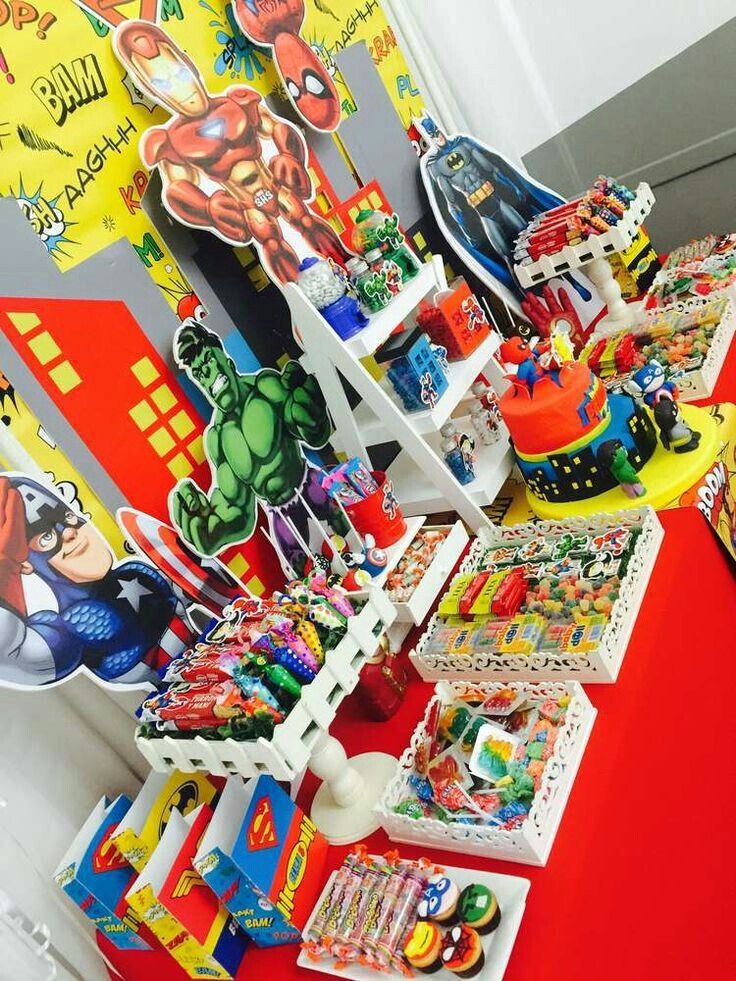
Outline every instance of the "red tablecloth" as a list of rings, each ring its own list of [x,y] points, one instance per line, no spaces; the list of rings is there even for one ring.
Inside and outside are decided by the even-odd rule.
[[[546,868],[541,869],[433,851],[430,856],[439,862],[525,876],[532,882],[526,911],[505,981],[549,981],[559,975],[569,981],[660,981],[718,980],[736,977],[736,951],[724,918],[733,908],[733,830],[736,825],[736,798],[730,790],[731,752],[736,734],[728,657],[736,655],[736,579],[733,566],[700,513],[693,509],[663,512],[664,542],[616,686],[588,686],[587,690],[599,713]],[[352,754],[375,749],[398,754],[406,747],[432,690],[432,685],[415,682],[399,714],[387,724],[365,723],[352,697],[343,704],[332,731]],[[103,949],[127,981],[181,981],[186,976],[163,954],[121,955],[105,943]],[[249,952],[238,978],[306,979],[313,973],[296,968],[297,947]],[[736,401],[736,345],[712,400]],[[308,807],[317,782],[309,774],[299,798]],[[367,843],[378,852],[389,848],[387,836],[378,831]],[[346,848],[331,848],[328,867],[338,867]],[[407,846],[401,851],[414,858],[427,851]]]

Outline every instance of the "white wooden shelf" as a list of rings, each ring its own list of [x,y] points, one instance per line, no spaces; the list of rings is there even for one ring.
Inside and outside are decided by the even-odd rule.
[[[391,335],[429,293],[437,288],[436,273],[432,263],[421,266],[421,271],[391,302],[386,308],[370,317],[368,325],[358,334],[344,343],[348,351],[356,358],[362,358],[373,354]]]
[[[369,447],[393,440],[402,447],[401,462],[391,467],[396,476],[399,504],[410,503],[404,514],[415,515],[454,510],[475,531],[491,525],[481,506],[490,504],[512,468],[509,448],[482,448],[478,479],[468,489],[461,486],[446,465],[440,447],[439,429],[452,415],[479,374],[486,372],[497,383],[500,372],[493,358],[500,339],[490,335],[468,359],[450,365],[448,387],[434,409],[409,414],[398,403],[386,380],[378,381],[360,359],[374,352],[408,317],[424,297],[448,289],[442,256],[434,256],[400,295],[361,332],[347,342],[340,339],[295,283],[286,284],[284,292],[305,351],[302,364],[317,377],[335,424],[334,444],[349,456],[357,456],[372,465]],[[344,387],[347,381],[363,401],[356,410],[352,410]],[[420,505],[424,498],[432,504],[428,509]]]
[[[500,337],[493,331],[466,360],[449,363],[448,387],[434,408],[410,413],[410,423],[420,436],[438,432],[465,398],[476,379],[483,371],[500,346]],[[354,414],[367,446],[373,446],[396,439],[376,416],[366,401],[362,401],[357,407]],[[385,375],[378,384],[399,405],[389,380]]]
[[[496,443],[488,446],[480,444],[476,447],[477,460],[475,465],[476,479],[461,488],[478,507],[491,506],[513,468],[514,456],[507,434],[502,426],[502,436]],[[414,514],[418,511],[434,513],[447,509],[447,502],[437,491],[428,475],[418,470],[408,454],[402,451],[388,469],[388,476],[393,482],[397,497],[405,514]],[[476,436],[468,418],[457,420],[457,430]],[[439,434],[431,434],[426,441],[441,456],[439,445],[441,438]]]

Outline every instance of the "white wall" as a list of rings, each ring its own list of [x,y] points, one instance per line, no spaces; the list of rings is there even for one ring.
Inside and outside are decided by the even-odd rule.
[[[52,943],[84,981],[105,981],[108,977],[91,941],[92,934],[83,915],[58,889],[50,876],[89,813],[103,794],[113,797],[122,792],[135,795],[148,768],[133,744],[134,721],[129,711],[123,711],[110,696],[88,679],[78,677],[59,688],[31,693],[0,690],[0,798],[6,803],[0,810],[0,887],[32,920],[49,925]],[[118,695],[128,710],[141,699],[138,695]],[[59,981],[68,981],[75,976],[60,969]]]
[[[613,4],[583,0],[454,0],[393,0],[396,7],[410,13],[473,133],[517,159],[735,16],[736,5],[730,0],[617,0]]]

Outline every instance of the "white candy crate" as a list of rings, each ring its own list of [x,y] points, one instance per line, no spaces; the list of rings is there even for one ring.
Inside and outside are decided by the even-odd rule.
[[[675,379],[680,390],[680,402],[690,402],[710,398],[720,375],[736,330],[736,290],[730,287],[709,296],[681,301],[666,307],[642,312],[641,317],[631,328],[613,331],[605,327],[591,337],[585,348],[590,349],[601,339],[627,334],[642,335],[652,329],[657,319],[663,315],[682,315],[685,321],[692,319],[691,327],[696,325],[698,316],[710,305],[721,302],[723,306],[723,313],[713,335],[709,349],[701,365],[695,369],[686,370]],[[686,322],[679,330],[688,329]],[[605,384],[610,384],[604,379]]]
[[[253,741],[225,740],[210,740],[197,736],[190,738],[145,738],[137,731],[135,738],[138,748],[154,770],[166,772],[174,769],[186,772],[201,770],[223,776],[238,774],[248,778],[268,772],[278,780],[293,781],[308,765],[314,746],[322,734],[327,732],[344,697],[353,691],[359,681],[359,673],[366,659],[376,652],[382,635],[395,619],[395,609],[381,590],[371,590],[368,600],[358,615],[349,619],[346,635],[335,649],[326,654],[325,664],[313,682],[302,689],[301,697],[283,723],[277,726],[271,739],[259,738]]]
[[[606,232],[599,235],[591,235],[587,240],[575,245],[567,245],[555,253],[542,255],[538,260],[524,264],[515,264],[514,271],[521,287],[526,290],[538,284],[570,270],[623,251],[628,248],[638,233],[641,226],[653,207],[655,199],[650,186],[642,181],[636,189],[636,198],[630,204],[621,220]]]
[[[597,536],[614,527],[639,527],[641,531],[599,646],[591,652],[576,654],[539,652],[528,655],[508,655],[483,652],[464,656],[452,655],[448,652],[429,653],[427,649],[431,635],[438,623],[436,614],[430,621],[416,648],[409,656],[420,676],[426,681],[461,679],[476,681],[507,679],[534,681],[569,679],[581,682],[612,683],[616,681],[665,532],[655,512],[650,506],[614,514],[605,514],[487,529],[481,531],[461,567],[461,573],[479,572],[483,555],[492,547],[520,545],[541,534],[556,537],[571,533]]]
[[[420,625],[426,618],[444,584],[467,545],[469,537],[464,525],[461,521],[457,521],[453,526],[424,526],[427,531],[441,530],[447,532],[447,536],[438,549],[413,593],[406,601],[395,602],[398,622]]]
[[[422,846],[539,866],[546,864],[586,746],[596,714],[581,685],[575,682],[535,684],[521,683],[441,683],[436,686],[435,694],[428,704],[424,718],[413,734],[411,743],[400,759],[396,774],[375,810],[384,829],[392,841]],[[393,808],[407,798],[414,796],[409,780],[418,748],[424,741],[427,724],[436,702],[448,704],[456,698],[472,695],[481,701],[498,691],[509,688],[533,697],[558,698],[568,694],[571,700],[552,755],[548,761],[528,816],[519,829],[500,830],[493,827],[448,823],[432,818],[414,818],[395,813]]]

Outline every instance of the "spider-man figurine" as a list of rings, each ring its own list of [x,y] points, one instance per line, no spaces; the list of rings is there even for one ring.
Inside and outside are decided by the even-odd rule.
[[[309,125],[320,131],[331,132],[338,128],[341,117],[341,105],[339,96],[333,81],[315,52],[300,36],[306,13],[304,0],[233,0],[234,15],[244,34],[257,44],[271,46],[275,62],[294,107]]]
[[[174,217],[188,226],[208,228],[227,242],[238,246],[254,241],[261,247],[263,260],[279,282],[296,281],[300,260],[285,239],[278,219],[283,218],[300,233],[315,251],[343,262],[348,254],[332,227],[306,206],[313,196],[313,184],[306,168],[307,150],[303,135],[292,125],[271,113],[258,93],[245,85],[232,86],[222,95],[212,96],[193,62],[161,28],[145,21],[126,21],[115,33],[116,54],[140,89],[173,115],[168,124],[149,129],[141,139],[141,156],[148,167],[160,169],[163,187],[163,203]],[[263,157],[265,141],[273,141],[279,153],[267,163]]]

